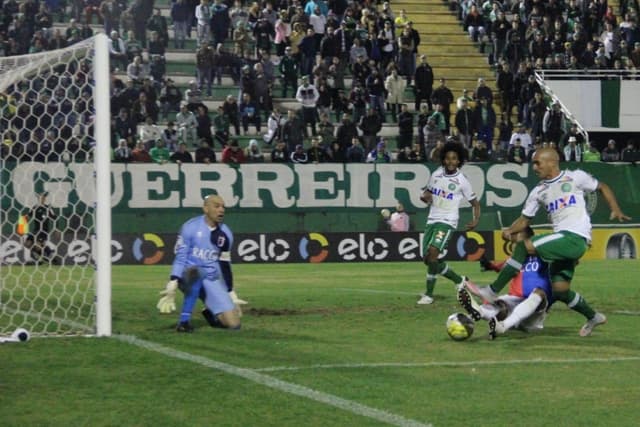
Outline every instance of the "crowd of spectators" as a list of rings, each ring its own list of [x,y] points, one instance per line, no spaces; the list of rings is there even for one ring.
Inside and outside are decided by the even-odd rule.
[[[544,69],[563,69],[567,70],[600,69],[634,70],[640,66],[640,29],[638,25],[638,0],[621,0],[619,11],[615,11],[606,0],[507,0],[501,1],[449,0],[452,9],[456,10],[459,18],[473,40],[489,47],[489,62],[499,68],[501,58],[508,64],[512,70],[516,70],[522,60],[530,60],[538,67]]]
[[[625,67],[635,67],[640,55],[637,21],[637,1],[622,2],[620,23],[605,0],[564,3],[558,0],[478,3],[467,0],[455,4],[464,27],[475,42],[492,45],[489,62],[496,67],[496,95],[481,77],[476,88],[456,98],[442,75],[434,88],[434,74],[426,56],[417,54],[422,41],[405,10],[394,10],[388,2],[333,0],[271,0],[255,2],[220,0],[177,0],[171,4],[170,22],[150,0],[74,0],[70,3],[5,0],[0,5],[0,55],[9,56],[60,48],[93,35],[92,22],[96,21],[109,36],[112,78],[111,84],[112,145],[115,162],[259,162],[264,160],[294,162],[438,162],[439,151],[446,140],[455,139],[469,150],[471,161],[527,162],[536,146],[556,146],[562,159],[582,162],[590,151],[576,128],[569,125],[557,104],[549,105],[533,75],[535,69],[616,67],[616,60]],[[63,76],[41,77],[26,88],[14,84],[3,96],[14,113],[2,115],[3,156],[32,159],[82,158],[78,147],[91,146],[93,107],[87,102],[71,102],[91,94],[59,89],[69,87],[67,80],[88,79],[81,73],[90,64],[69,64]],[[189,39],[196,42],[194,77],[183,91],[167,73],[167,48],[185,50]],[[215,112],[209,110],[215,89],[224,80],[230,78],[238,93],[228,93]],[[397,130],[394,144],[380,135],[385,123]],[[296,108],[282,108],[273,98],[278,95],[297,104]],[[52,132],[40,115],[45,110],[48,117],[58,117]],[[606,148],[600,159],[614,162],[628,157],[610,154]],[[55,19],[63,20],[71,16],[65,32],[54,26]],[[241,135],[256,136],[246,148],[240,147]],[[412,106],[404,100],[407,90],[414,92]],[[601,50],[608,61],[597,60]],[[22,126],[31,119],[32,127]]]

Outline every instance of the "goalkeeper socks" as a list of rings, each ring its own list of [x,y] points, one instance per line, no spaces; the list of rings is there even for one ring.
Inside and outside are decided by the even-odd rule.
[[[506,329],[510,329],[514,327],[519,325],[524,319],[526,319],[532,315],[538,307],[542,301],[542,297],[533,291],[529,296],[529,297],[515,307],[512,313],[503,321],[503,325]]]
[[[452,270],[451,270],[446,262],[440,261],[438,263],[438,273],[444,277],[450,280],[456,284],[462,282],[463,278]]]
[[[180,317],[180,322],[189,321],[201,290],[202,288],[202,282],[203,281],[199,280],[191,286],[191,288],[188,293],[185,293],[184,300]]]
[[[427,272],[426,281],[426,295],[431,297],[433,294],[436,282],[438,267],[438,263],[429,263]]]
[[[489,287],[497,294],[504,288],[509,281],[519,273],[522,267],[522,263],[525,261],[527,254],[527,250],[523,241],[516,244],[511,258],[507,260],[493,284]]]
[[[553,296],[556,300],[564,302],[569,308],[583,315],[586,319],[590,320],[594,317],[596,313],[584,299],[580,294],[570,289],[566,291],[553,291]]]

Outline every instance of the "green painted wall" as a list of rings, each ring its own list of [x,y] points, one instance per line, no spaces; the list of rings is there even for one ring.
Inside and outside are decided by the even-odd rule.
[[[112,164],[113,233],[134,233],[139,231],[174,232],[186,219],[199,213],[202,199],[206,194],[217,193],[224,197],[228,207],[227,223],[238,233],[265,232],[304,232],[310,230],[322,232],[373,231],[385,228],[378,211],[385,207],[392,208],[398,201],[404,204],[412,219],[412,229],[422,229],[427,207],[418,199],[435,165],[426,164],[329,164],[307,165],[247,164],[235,169],[224,164],[200,165]],[[36,203],[38,192],[49,191],[51,204],[61,215],[55,227],[90,227],[92,219],[86,212],[93,203],[93,169],[91,164],[35,163],[3,164],[2,172],[2,214],[3,234],[12,234],[19,214]],[[529,165],[503,164],[468,164],[463,169],[480,198],[483,212],[479,230],[491,230],[499,227],[498,211],[506,225],[518,216],[529,190],[538,182]],[[616,194],[624,211],[637,221],[640,216],[640,168],[625,164],[588,164],[566,164],[569,169],[582,168],[610,185]],[[609,211],[602,197],[591,198],[593,224],[607,224]],[[461,211],[461,225],[470,219],[471,210],[468,206]],[[535,222],[546,223],[546,218],[542,214]]]

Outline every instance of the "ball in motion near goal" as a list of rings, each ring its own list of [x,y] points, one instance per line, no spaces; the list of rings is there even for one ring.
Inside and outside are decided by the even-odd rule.
[[[458,341],[462,341],[467,339],[472,336],[474,329],[475,324],[472,318],[467,315],[463,313],[455,313],[450,315],[447,319],[446,324],[446,329],[449,336],[454,340]]]
[[[33,337],[48,335],[111,335],[110,287],[111,275],[110,151],[109,68],[107,37],[101,34],[63,49],[29,55],[0,58],[0,198],[0,337],[9,336],[17,327],[26,327]]]

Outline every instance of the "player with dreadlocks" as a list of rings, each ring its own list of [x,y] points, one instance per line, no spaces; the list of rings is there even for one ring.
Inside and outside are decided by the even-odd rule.
[[[472,230],[477,226],[480,216],[480,205],[468,179],[460,170],[467,159],[468,153],[466,148],[458,142],[452,141],[446,143],[440,154],[441,166],[433,172],[426,186],[422,188],[421,200],[430,206],[422,244],[424,256],[424,262],[427,266],[426,285],[426,292],[420,296],[417,304],[432,304],[437,274],[442,275],[456,284],[462,284],[464,278],[451,270],[447,263],[440,259],[447,246],[453,231],[457,228],[459,217],[459,208],[463,198],[471,203],[473,210],[473,220],[466,225],[466,230]]]

